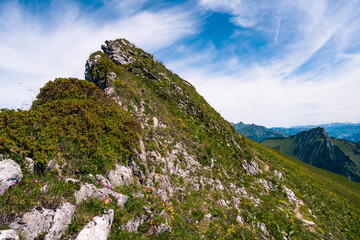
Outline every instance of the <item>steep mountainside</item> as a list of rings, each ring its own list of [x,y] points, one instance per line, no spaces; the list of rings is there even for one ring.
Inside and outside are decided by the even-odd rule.
[[[312,129],[318,127],[324,128],[329,135],[329,136],[340,139],[345,139],[354,142],[356,142],[360,140],[360,123],[331,123],[329,124],[324,124],[316,126],[316,125],[301,126],[288,128],[270,128],[273,130],[289,135],[289,136],[294,135],[300,132]]]
[[[315,128],[308,131],[305,131],[284,139],[268,139],[262,142],[263,145],[273,148],[291,156],[295,157],[307,163],[345,176],[354,181],[360,182],[360,150],[356,143],[341,139],[330,138],[324,128]]]
[[[73,79],[58,79],[45,85],[29,111],[2,110],[0,114],[0,151],[4,154],[0,162],[0,239],[20,236],[25,239],[242,239],[358,239],[360,235],[360,185],[340,176],[304,163],[243,137],[200,96],[192,85],[167,69],[150,55],[124,39],[107,41],[102,50],[91,55],[86,64],[85,78],[90,82]]]
[[[240,122],[236,124],[233,123],[234,126],[236,131],[245,136],[257,142],[260,142],[268,138],[276,138],[287,137],[288,135],[278,132],[274,130],[268,129],[265,127],[253,124],[245,124],[241,122]]]

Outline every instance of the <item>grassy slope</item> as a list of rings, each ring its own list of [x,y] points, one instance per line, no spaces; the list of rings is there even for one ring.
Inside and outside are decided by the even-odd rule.
[[[358,239],[358,230],[355,223],[360,221],[359,213],[360,195],[360,184],[351,181],[345,177],[313,166],[291,157],[276,150],[268,148],[252,141],[252,148],[256,151],[273,167],[282,171],[285,175],[287,183],[301,195],[303,200],[308,204],[309,208],[313,209],[313,213],[318,216],[318,220],[321,222],[321,227],[328,230],[332,229],[341,232],[345,229],[351,228],[347,239]],[[340,234],[337,238],[333,239],[341,239]]]
[[[115,72],[119,77],[113,84],[117,93],[128,97],[126,99],[122,98],[123,103],[131,112],[135,103],[139,109],[141,106],[140,102],[145,101],[145,113],[149,109],[150,114],[156,114],[160,121],[166,123],[169,128],[162,130],[156,130],[156,134],[167,137],[171,136],[171,141],[183,141],[187,148],[196,156],[198,161],[207,166],[211,157],[217,159],[218,163],[211,174],[213,177],[217,176],[225,185],[232,181],[241,186],[248,186],[258,193],[262,191],[254,182],[255,178],[246,175],[239,164],[241,158],[249,160],[257,155],[276,169],[284,171],[286,178],[286,183],[297,190],[303,200],[311,205],[311,209],[315,209],[315,215],[321,220],[319,232],[330,233],[339,239],[345,236],[357,236],[358,230],[356,225],[359,221],[358,196],[358,185],[340,176],[318,169],[286,156],[268,149],[259,144],[255,144],[251,140],[239,138],[231,126],[198,95],[195,89],[187,84],[175,74],[171,73],[162,64],[152,61],[150,57],[140,60],[141,64],[136,63],[131,65],[131,71],[139,73],[139,77],[124,72],[124,68],[113,64],[105,54],[98,52],[92,55],[102,55],[103,71],[101,75],[106,76],[109,71]],[[247,216],[247,221],[251,222],[254,217],[262,219],[267,225],[273,235],[280,237],[277,232],[276,225],[282,225],[287,226],[288,232],[297,232],[293,237],[312,238],[317,239],[313,235],[309,234],[302,228],[300,223],[295,221],[295,226],[288,223],[285,219],[282,212],[277,209],[284,199],[282,195],[261,196],[265,204],[258,207],[246,205],[246,200],[242,204],[243,214],[253,213]],[[187,188],[189,192],[186,203],[179,195],[175,196],[173,203],[181,217],[187,219],[191,217],[184,214],[195,204],[200,207],[199,197],[212,203],[217,199],[216,194],[208,191],[194,192]],[[166,74],[167,78],[163,78],[158,82],[141,76],[141,69],[144,65],[148,69],[152,69],[154,74],[161,72]],[[212,226],[201,224],[203,228],[209,231],[213,228],[229,229],[218,222]],[[242,148],[241,152],[234,152],[234,145],[227,139],[234,139]],[[220,176],[223,169],[233,174],[230,180]],[[174,91],[174,85],[180,86],[187,97]],[[188,225],[177,218],[173,225],[179,224],[180,229]],[[145,134],[153,135],[155,131],[145,129]],[[234,221],[234,212],[228,214],[229,220]],[[189,102],[180,109],[178,102]],[[182,234],[187,235],[189,230],[182,229]],[[231,148],[227,148],[225,144],[230,144]],[[199,175],[208,173],[199,171]],[[348,216],[348,209],[353,213]],[[351,229],[344,234],[344,229]],[[129,102],[129,98],[137,101]],[[191,112],[189,106],[194,107]],[[138,92],[134,89],[143,89]],[[135,51],[142,51],[137,49],[131,49]],[[263,177],[269,175],[265,173]],[[331,212],[331,217],[327,214]]]
[[[104,53],[98,52],[90,56],[101,55],[94,72],[99,76],[106,76],[110,72],[116,73],[117,77],[110,85],[109,94],[140,121],[144,127],[139,134],[143,140],[147,151],[155,151],[165,158],[175,148],[175,144],[181,142],[184,147],[202,166],[198,171],[191,173],[188,179],[166,173],[164,163],[148,158],[147,165],[139,165],[142,170],[167,175],[173,187],[179,189],[165,202],[149,186],[133,184],[129,186],[117,187],[115,191],[128,195],[130,199],[123,209],[117,209],[114,205],[91,199],[77,206],[78,211],[67,232],[67,236],[74,236],[88,220],[109,208],[115,209],[115,218],[109,239],[202,239],[260,239],[263,233],[258,224],[260,222],[265,223],[270,235],[277,239],[282,239],[284,235],[291,239],[318,239],[328,237],[335,239],[358,239],[360,232],[359,185],[349,181],[343,177],[315,168],[240,136],[231,125],[220,116],[196,91],[196,89],[168,70],[149,55],[126,67],[115,65]],[[79,184],[67,185],[62,180],[67,176],[78,178],[82,175],[74,168],[64,169],[62,177],[56,170],[49,175],[39,172],[33,175],[25,174],[23,183],[13,187],[0,198],[2,215],[11,218],[11,213],[19,214],[27,211],[36,205],[51,207],[63,200],[74,202],[72,195],[74,190],[79,188]],[[293,213],[294,204],[290,203],[282,190],[285,186],[291,188],[304,203],[301,212],[305,218],[316,222],[315,233],[311,232]],[[121,225],[138,215],[143,214],[142,206],[148,206],[155,214],[155,219],[140,226],[138,233],[130,233],[121,229]],[[83,174],[101,172],[109,167],[104,164],[113,163],[111,156],[106,161],[98,161],[98,156],[90,151],[88,162],[90,167],[84,170]],[[244,161],[259,161],[261,168],[266,169],[265,164],[269,165],[269,170],[255,176],[246,174],[241,165]],[[211,184],[200,185],[200,190],[193,189],[193,182],[202,176],[220,180],[226,190],[215,190]],[[137,126],[127,113],[114,111],[124,119],[123,123],[134,142],[134,149],[137,145],[135,139]],[[154,236],[147,234],[150,228],[166,222],[172,227],[172,232]],[[235,193],[230,191],[230,183],[246,190],[248,197],[239,197],[238,210],[232,205]],[[268,192],[256,182],[260,179],[264,179],[277,185],[280,190]],[[143,66],[154,74],[163,73],[163,78],[159,74],[160,81],[143,76],[142,71]],[[37,179],[42,185],[48,183],[51,195],[41,195],[40,187],[33,182]],[[176,165],[185,166],[185,158],[180,152],[176,157]],[[272,170],[280,170],[284,176],[284,180],[277,180]],[[72,153],[80,146],[74,141],[72,147],[67,149],[65,153]],[[111,142],[105,139],[102,152],[112,148]],[[154,127],[153,115],[166,127]],[[44,130],[43,134],[52,136],[56,131],[49,127]],[[120,152],[117,159],[123,163],[127,161],[126,156]],[[218,202],[223,199],[230,202],[229,207],[221,206]],[[43,102],[39,101],[38,109],[42,109],[52,98]],[[105,99],[106,106],[113,110],[114,102]],[[112,125],[114,113],[109,111],[109,119],[104,115]],[[213,216],[211,221],[206,221],[203,216],[209,213]],[[140,49],[132,49],[138,55],[147,54]],[[242,216],[243,224],[236,223],[237,216]],[[137,192],[143,193],[146,197],[134,197]],[[81,182],[94,182],[82,176]],[[50,84],[61,95],[62,89]],[[161,211],[165,212],[168,217],[159,217]],[[129,150],[127,140],[124,145],[124,151]],[[85,123],[93,123],[87,118],[82,118]],[[36,201],[36,195],[40,193],[41,201]],[[316,218],[309,214],[308,208],[312,210]],[[27,152],[20,152],[16,154],[27,156]],[[6,227],[6,220],[3,220],[1,227]],[[66,109],[66,105],[59,105],[60,109]],[[213,160],[215,164],[212,168],[208,168]],[[73,130],[80,130],[75,123]],[[255,204],[253,199],[259,199],[259,203]],[[49,156],[57,153],[57,148]],[[64,161],[73,161],[70,157]],[[22,162],[21,156],[16,161]],[[81,97],[86,100],[86,95]],[[96,126],[102,128],[102,124]]]
[[[343,139],[329,138],[331,144],[337,147],[356,164],[353,166],[348,166],[348,167],[352,173],[359,175],[360,171],[360,150],[357,144]],[[302,142],[296,143],[295,140],[297,135],[293,136],[287,138],[281,139],[276,138],[263,140],[262,144],[264,145],[282,152],[288,155],[302,160],[306,162],[303,156],[299,156],[295,154],[295,149],[306,143]],[[320,136],[319,140],[315,139],[304,139],[300,141],[305,141],[309,142],[309,146],[312,146],[312,142],[317,141],[324,141],[322,136]],[[314,156],[308,156],[309,159],[314,159]],[[313,151],[312,154],[316,154],[319,152]],[[317,161],[315,158],[315,163]],[[332,149],[335,150],[337,149]]]

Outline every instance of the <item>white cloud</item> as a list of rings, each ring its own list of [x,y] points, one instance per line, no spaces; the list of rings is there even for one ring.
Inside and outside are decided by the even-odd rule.
[[[44,83],[57,77],[74,77],[83,78],[85,61],[92,52],[100,50],[100,46],[105,40],[125,37],[147,51],[155,51],[170,45],[183,38],[196,32],[197,24],[191,14],[175,7],[162,9],[154,11],[127,8],[126,14],[117,16],[109,21],[103,20],[101,23],[97,16],[107,14],[101,11],[107,11],[115,1],[109,2],[94,13],[87,15],[82,12],[78,5],[69,4],[64,7],[53,6],[47,15],[52,17],[45,19],[37,15],[33,15],[19,3],[4,4],[1,6],[0,17],[0,56],[0,86],[7,86],[0,89],[0,107],[20,107],[24,104],[30,104],[31,100],[27,95],[27,89],[23,90],[19,82],[28,85],[32,89],[38,90]],[[131,1],[123,1],[120,5],[113,5],[113,9],[123,7],[123,5],[132,6]]]
[[[234,122],[242,121],[270,126],[282,126],[323,123],[337,121],[360,121],[360,80],[358,82],[360,58],[360,25],[357,1],[347,1],[305,0],[301,1],[283,0],[266,1],[234,0],[199,0],[200,10],[220,12],[229,14],[235,28],[230,39],[224,39],[226,47],[220,49],[208,39],[203,39],[199,31],[199,9],[186,10],[181,7],[171,7],[164,5],[145,10],[146,0],[120,1],[110,0],[94,12],[84,12],[80,5],[69,3],[65,6],[53,4],[45,18],[31,14],[18,3],[4,4],[0,6],[0,55],[5,57],[0,58],[0,107],[20,107],[31,102],[36,95],[35,91],[47,81],[59,77],[83,77],[85,61],[92,52],[99,50],[104,40],[125,37],[147,51],[161,55],[178,53],[178,57],[171,62],[167,59],[167,65],[178,74],[195,85],[200,93],[227,119]],[[255,48],[251,44],[259,34],[264,38],[265,44],[260,50]],[[191,44],[178,41],[188,36],[195,36]],[[241,48],[250,51],[252,56],[239,54]]]
[[[230,60],[213,61],[222,51],[216,53],[212,50],[213,58],[207,61],[202,68],[176,64],[173,68],[196,86],[199,92],[227,119],[234,122],[242,121],[270,126],[285,126],[334,122],[358,122],[360,118],[360,86],[359,75],[360,53],[353,50],[349,56],[346,52],[350,49],[360,49],[360,23],[358,14],[359,4],[355,1],[350,2],[310,1],[255,1],[200,0],[199,5],[208,10],[227,13],[242,21],[233,21],[236,25],[265,34],[270,33],[265,50],[271,52],[270,56],[259,52],[256,61],[239,56]],[[243,30],[235,30],[233,37],[241,36]],[[272,46],[269,42],[276,42]]]

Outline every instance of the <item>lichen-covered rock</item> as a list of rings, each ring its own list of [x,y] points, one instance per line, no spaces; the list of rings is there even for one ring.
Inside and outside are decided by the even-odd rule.
[[[151,211],[151,210],[144,206],[143,209],[145,212],[146,213],[140,216],[137,216],[133,219],[128,221],[125,225],[122,226],[122,229],[126,230],[130,232],[137,232],[139,226],[142,224],[146,221],[152,220],[154,218],[154,214]]]
[[[154,128],[160,127],[159,126],[159,121],[158,120],[154,115],[153,120],[153,124]]]
[[[128,231],[131,232],[137,232],[139,226],[144,223],[145,219],[145,218],[144,214],[143,216],[138,216],[133,219],[128,221],[123,227],[123,229]]]
[[[106,215],[103,215],[94,217],[93,221],[90,222],[85,225],[76,238],[76,240],[87,240],[92,239],[101,240],[105,240],[108,238],[113,220],[114,216],[114,210],[110,209],[108,211]]]
[[[14,161],[10,159],[7,159],[0,162],[0,196],[4,194],[4,193],[10,186],[15,185],[20,182],[23,176],[20,166]]]
[[[62,235],[65,231],[67,227],[70,223],[72,219],[73,215],[75,211],[75,206],[67,202],[64,202],[56,211],[53,219],[53,223],[50,229],[48,234],[45,236],[45,240],[56,240],[60,239]]]
[[[102,185],[108,187],[112,187],[112,186],[109,180],[103,176],[99,174],[96,174],[96,178],[99,180]]]
[[[216,183],[215,187],[218,191],[223,190],[225,189],[220,180],[218,179],[216,179],[215,182]]]
[[[267,192],[271,191],[275,191],[279,189],[278,188],[277,185],[276,185],[271,182],[264,179],[260,179],[256,181],[257,183],[265,188]]]
[[[296,202],[297,200],[297,199],[293,191],[285,186],[283,186],[283,188],[285,192],[286,193],[288,198],[290,202]]]
[[[241,216],[238,215],[236,219],[236,220],[239,224],[243,225],[243,222]]]
[[[124,41],[120,42],[116,41],[105,41],[106,45],[102,45],[101,47],[105,54],[107,54],[111,59],[114,63],[121,65],[126,65],[134,62],[135,60],[126,50],[125,46],[129,44]]]
[[[151,230],[150,228],[151,233],[157,235],[158,235],[165,232],[171,232],[171,227],[166,224],[162,223],[158,226],[153,226]]]
[[[25,237],[26,240],[32,240],[36,238],[42,233],[48,231],[53,221],[54,215],[55,214],[54,210],[47,209],[43,209],[39,210],[34,209],[30,212],[26,213],[22,216],[22,218],[15,222],[10,224],[10,228],[24,233]]]
[[[209,213],[205,215],[204,214],[204,218],[206,221],[210,221],[212,217],[213,216]]]
[[[282,180],[282,173],[276,170],[274,170],[274,176],[278,178],[278,180]]]
[[[53,160],[50,160],[47,165],[47,170],[56,170],[60,168],[60,165],[55,162],[57,161]]]
[[[267,229],[265,224],[263,223],[258,223],[258,226],[265,235],[269,235],[269,233]]]
[[[249,163],[248,163],[245,161],[243,161],[242,166],[246,172],[247,174],[251,175],[255,175],[259,173],[262,173],[262,171],[259,167],[257,163],[253,160]]]
[[[76,202],[79,203],[87,199],[88,198],[95,198],[104,200],[109,199],[110,201],[110,197],[112,196],[116,199],[118,207],[123,207],[125,203],[128,199],[128,196],[115,192],[110,189],[106,188],[102,188],[100,189],[95,186],[96,185],[90,184],[86,184],[81,186],[80,190],[76,191],[75,194]]]
[[[17,233],[15,232],[17,231],[11,230],[0,230],[0,240],[19,240],[19,237]]]
[[[174,191],[172,185],[170,181],[169,176],[165,175],[155,174],[154,177],[154,184],[158,185],[157,186],[157,188],[156,193],[162,198],[167,200],[168,199],[169,199],[168,193],[169,191],[169,195],[172,196]]]
[[[25,160],[27,164],[27,171],[30,173],[34,173],[34,160],[30,158],[27,158],[26,156]]]
[[[112,186],[116,187],[117,186],[128,185],[134,181],[133,176],[132,170],[124,166],[117,164],[116,165],[116,169],[109,172],[107,176]]]
[[[93,71],[98,62],[98,59],[102,57],[100,55],[96,55],[92,58],[90,58],[86,61],[85,68],[85,79],[91,82],[93,82],[98,85],[101,89],[104,89],[106,87],[104,83],[100,81],[95,81],[98,80],[93,78],[95,78],[95,74],[93,74]],[[97,73],[96,75],[98,75]],[[100,75],[99,77],[101,77]]]

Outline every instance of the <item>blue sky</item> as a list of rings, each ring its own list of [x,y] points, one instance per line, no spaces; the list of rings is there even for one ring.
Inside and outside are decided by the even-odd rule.
[[[28,108],[42,86],[48,81],[58,77],[83,77],[85,61],[91,53],[99,49],[106,39],[126,38],[152,54],[169,68],[193,84],[201,95],[226,119],[233,122],[253,123],[269,127],[327,123],[332,122],[360,122],[360,2],[355,0],[342,1],[312,0],[295,1],[291,0],[196,0],[189,1],[151,0],[37,1],[0,0],[0,108]]]

